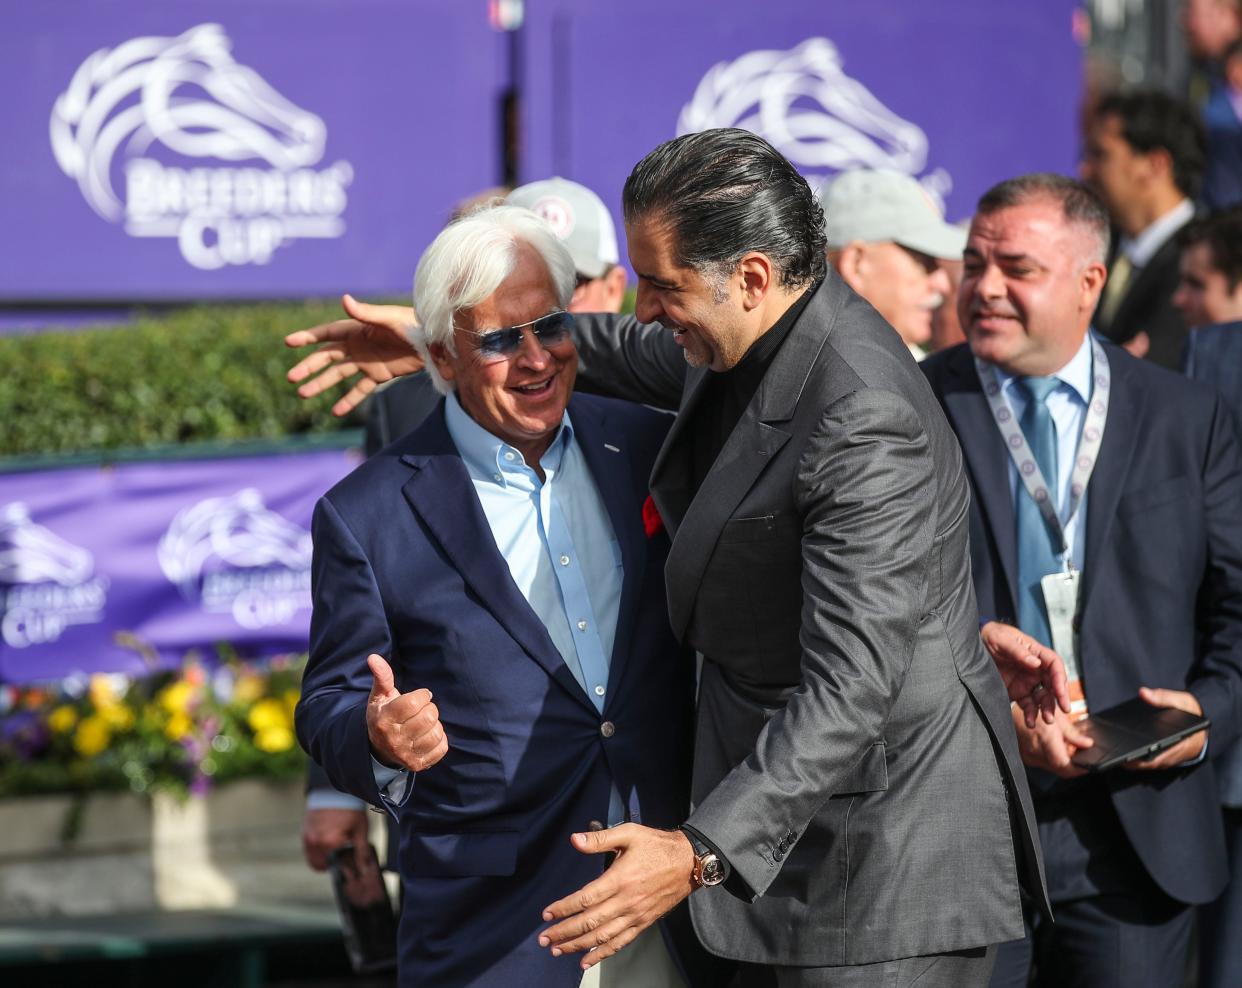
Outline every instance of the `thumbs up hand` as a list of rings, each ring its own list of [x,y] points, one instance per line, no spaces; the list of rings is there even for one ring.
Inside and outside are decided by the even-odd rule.
[[[394,768],[402,767],[417,772],[424,771],[439,762],[448,751],[448,742],[430,691],[424,688],[403,694],[397,690],[391,669],[385,658],[373,653],[367,660],[373,676],[373,685],[367,701],[366,718],[369,741],[376,758],[382,763]]]

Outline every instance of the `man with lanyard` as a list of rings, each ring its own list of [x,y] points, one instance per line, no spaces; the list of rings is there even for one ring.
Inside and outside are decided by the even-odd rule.
[[[1030,914],[1028,939],[1001,948],[992,985],[1025,985],[1033,963],[1041,986],[1181,986],[1195,904],[1214,899],[1225,880],[1225,853],[1207,748],[1214,754],[1236,736],[1242,684],[1242,468],[1229,414],[1216,396],[1093,338],[1088,326],[1106,277],[1108,222],[1103,206],[1084,185],[1056,175],[1029,175],[1000,184],[982,197],[967,243],[958,309],[969,343],[934,356],[922,365],[963,447],[972,489],[971,564],[985,640],[1012,624],[1060,652],[1072,677],[1073,713],[1032,729],[1015,717],[1023,759],[1030,772],[1056,925]],[[1088,743],[1073,720],[1137,696],[1150,704],[1204,713],[1212,722],[1210,736],[1195,734],[1148,762],[1089,777],[1071,762],[1077,747]]]

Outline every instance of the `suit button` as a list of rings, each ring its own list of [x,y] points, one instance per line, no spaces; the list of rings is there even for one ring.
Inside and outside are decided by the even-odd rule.
[[[605,829],[603,823],[598,820],[591,820],[588,824],[587,831],[596,832],[601,831]]]
[[[783,859],[784,855],[784,850],[779,847],[775,850],[774,849],[772,856],[774,861],[779,862]]]
[[[600,733],[605,738],[612,738],[616,732],[615,725],[610,721],[604,721],[600,727]]]

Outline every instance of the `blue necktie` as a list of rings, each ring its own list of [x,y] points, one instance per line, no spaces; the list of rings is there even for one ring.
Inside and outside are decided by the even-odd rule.
[[[1016,494],[1019,593],[1018,598],[1018,616],[1021,629],[1044,644],[1051,647],[1051,633],[1040,582],[1045,575],[1061,571],[1063,566],[1053,544],[1053,537],[1037,505],[1020,481]],[[1060,383],[1056,377],[1027,377],[1016,380],[1016,386],[1022,388],[1028,400],[1019,424],[1048,487],[1055,507],[1058,501],[1056,428],[1045,401]]]

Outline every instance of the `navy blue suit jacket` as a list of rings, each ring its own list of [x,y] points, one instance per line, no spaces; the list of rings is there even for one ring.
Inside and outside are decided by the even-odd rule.
[[[388,657],[399,690],[431,689],[450,745],[443,761],[416,776],[398,813],[400,833],[399,870],[405,893],[399,936],[401,983],[405,986],[576,986],[581,976],[577,956],[554,958],[536,943],[543,907],[598,877],[606,862],[574,851],[568,837],[606,819],[614,781],[634,821],[669,829],[686,818],[694,667],[669,631],[662,572],[669,542],[663,532],[648,538],[641,518],[651,467],[672,417],[610,399],[576,396],[568,406],[579,445],[609,513],[625,571],[604,712],[597,712],[510,576],[446,426],[442,403],[423,425],[367,461],[319,501],[314,518],[312,646],[296,720],[299,740],[339,789],[380,805],[365,724],[365,705],[372,680],[364,660],[372,652]]]
[[[1089,705],[1097,711],[1134,697],[1140,685],[1190,690],[1212,722],[1210,734],[1213,755],[1238,736],[1242,709],[1242,466],[1230,414],[1215,393],[1106,344],[1112,375],[1112,392],[1104,439],[1089,490],[1080,631],[1081,664]],[[1224,843],[1210,759],[1191,768],[1150,773],[1114,771],[1104,778],[1124,831],[1153,880],[1172,897],[1189,904],[1210,901],[1222,890],[1227,876]],[[931,357],[922,365],[963,447],[971,485],[971,560],[980,615],[1013,621],[1017,613],[1013,592],[1017,568],[1015,518],[1008,477],[1009,458],[986,401],[967,345]]]
[[[1238,433],[1242,438],[1242,321],[1199,328],[1192,331],[1188,337],[1184,358],[1184,372],[1194,380],[1214,387],[1233,414]],[[1222,803],[1234,807],[1242,807],[1242,743],[1234,743],[1227,752],[1220,752],[1216,760],[1219,785]]]

